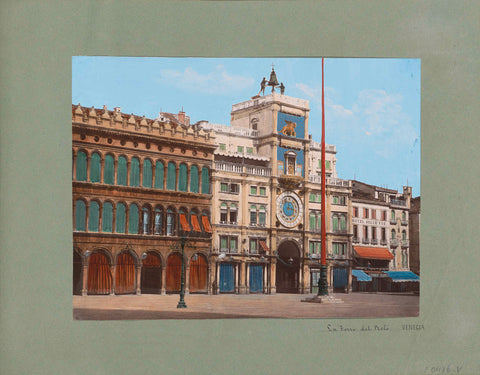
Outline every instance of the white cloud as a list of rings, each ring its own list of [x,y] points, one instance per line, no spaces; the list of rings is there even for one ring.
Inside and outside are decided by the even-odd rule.
[[[238,91],[240,91],[253,86],[255,82],[253,78],[227,74],[228,73],[223,65],[216,65],[214,70],[206,74],[202,74],[189,67],[182,71],[164,69],[160,71],[160,82],[172,85],[184,90],[196,92],[221,95]]]

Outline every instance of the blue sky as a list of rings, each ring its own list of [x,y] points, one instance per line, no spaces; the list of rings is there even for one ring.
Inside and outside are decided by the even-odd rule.
[[[309,132],[315,141],[321,142],[321,58],[173,58],[81,57],[72,58],[72,103],[90,107],[121,107],[122,111],[155,119],[160,111],[176,113],[183,108],[192,121],[207,120],[212,123],[230,124],[230,113],[232,104],[247,100],[258,93],[262,77],[268,78],[273,64],[279,81],[286,85],[285,95],[310,100]],[[401,190],[403,185],[413,186],[413,196],[420,196],[420,59],[366,59],[326,58],[325,63],[326,129],[326,142],[337,146],[337,170],[339,178],[354,179],[380,186]]]

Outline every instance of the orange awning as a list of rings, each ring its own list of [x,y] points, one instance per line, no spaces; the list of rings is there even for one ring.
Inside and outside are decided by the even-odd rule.
[[[207,216],[206,215],[202,215],[202,222],[205,232],[210,233],[212,233],[212,229]]]
[[[358,258],[369,259],[390,260],[394,258],[393,254],[386,248],[364,247],[358,246],[354,246],[354,250]]]
[[[190,226],[188,222],[185,214],[180,214],[180,223],[182,227],[183,231],[188,232],[192,231],[191,230]]]
[[[267,246],[265,241],[259,241],[261,247],[264,252],[265,250],[265,253],[268,253],[269,252],[269,248]]]
[[[198,218],[195,214],[191,214],[191,221],[193,228],[194,231],[197,232],[201,232],[201,228],[199,223]]]

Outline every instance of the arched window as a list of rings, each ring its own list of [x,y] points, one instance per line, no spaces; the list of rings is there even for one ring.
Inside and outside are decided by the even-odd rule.
[[[166,234],[171,236],[175,234],[175,213],[173,209],[169,208],[168,210],[167,208],[166,225],[166,229],[167,233]]]
[[[153,186],[157,189],[163,189],[164,187],[164,166],[162,162],[161,161],[157,161],[156,163],[155,170],[155,186]]]
[[[139,230],[138,226],[139,222],[139,214],[137,205],[133,203],[129,207],[129,214],[128,233],[131,234],[138,234]]]
[[[116,207],[116,223],[115,232],[118,233],[125,233],[126,209],[126,207],[124,203],[118,203]]]
[[[104,180],[104,183],[107,184],[113,185],[114,183],[114,159],[112,155],[108,154],[107,154],[105,158]]]
[[[202,194],[210,194],[210,186],[209,169],[205,167],[202,167]]]
[[[406,241],[405,240],[407,239],[406,234],[406,230],[403,230],[402,233],[402,240]]]
[[[395,220],[395,211],[393,210],[391,210],[391,219],[392,221]]]
[[[405,211],[402,211],[402,221],[405,221],[406,219],[406,215]]]
[[[190,171],[190,192],[198,193],[199,189],[199,178],[198,167],[194,165],[192,165]]]
[[[340,218],[340,230],[345,231],[346,229],[346,219],[345,215],[341,215]]]
[[[257,210],[255,205],[251,205],[250,208],[250,224],[252,225],[256,225],[257,223]]]
[[[79,181],[87,181],[87,157],[86,153],[82,151],[78,151],[77,155],[76,164],[76,180]]]
[[[396,233],[394,229],[392,229],[391,232],[391,239],[394,240],[396,239]]]
[[[99,183],[101,179],[101,158],[99,154],[97,153],[93,153],[91,157],[90,174],[90,181],[93,183]]]
[[[145,159],[143,163],[143,187],[150,188],[152,187],[152,164],[150,160],[149,159]]]
[[[113,207],[111,203],[106,201],[103,205],[102,216],[102,232],[106,232],[111,233],[113,228],[112,229],[113,219]]]
[[[332,230],[334,231],[338,231],[339,227],[339,220],[337,215],[333,215],[332,226]]]
[[[78,231],[85,231],[86,229],[86,205],[84,201],[79,199],[75,203],[75,230]]]
[[[143,234],[150,234],[150,210],[148,206],[144,206],[142,209],[142,226]]]
[[[169,162],[168,164],[167,173],[167,190],[176,190],[176,168],[174,163],[173,162]]]
[[[285,174],[291,175],[295,175],[296,161],[296,155],[293,151],[289,151],[284,154],[285,164]]]
[[[258,217],[259,225],[261,226],[265,226],[266,222],[266,210],[264,206],[260,206],[259,211]]]
[[[158,207],[155,209],[154,234],[162,234],[163,230],[162,226],[163,222],[163,212],[162,208],[158,208]]]
[[[188,185],[187,176],[187,165],[185,164],[180,164],[179,169],[179,175],[178,190],[181,191],[186,192],[187,190]]]
[[[130,186],[134,186],[135,187],[140,186],[140,166],[139,159],[135,157],[133,157],[131,161],[130,180]]]
[[[120,156],[118,160],[117,180],[117,184],[119,185],[126,186],[127,184],[127,161],[126,157],[122,156]]]
[[[91,201],[89,206],[88,231],[94,232],[98,232],[99,230],[99,206],[98,202],[94,201]]]

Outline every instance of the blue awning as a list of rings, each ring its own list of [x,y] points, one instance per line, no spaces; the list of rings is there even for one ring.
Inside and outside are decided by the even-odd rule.
[[[361,270],[352,269],[352,276],[353,276],[357,277],[357,281],[364,281],[369,282],[367,281],[372,281],[372,277],[367,274]]]
[[[420,280],[419,276],[410,271],[384,271],[392,280],[394,282],[419,282]]]

